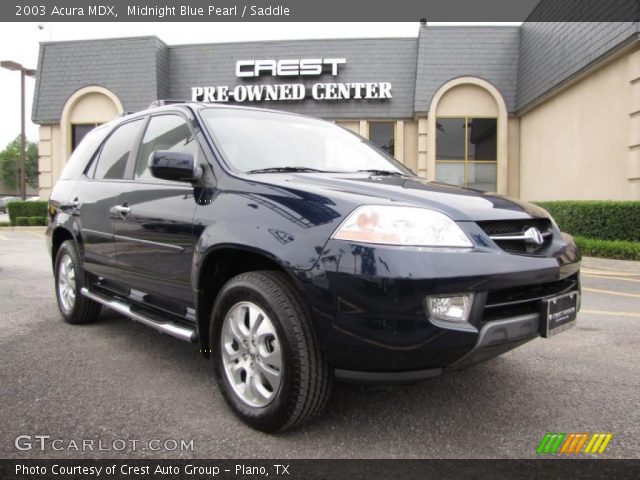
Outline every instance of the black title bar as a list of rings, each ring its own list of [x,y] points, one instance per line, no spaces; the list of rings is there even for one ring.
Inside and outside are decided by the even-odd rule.
[[[198,480],[202,479],[215,480],[243,479],[266,480],[323,479],[328,480],[385,479],[478,479],[482,478],[499,479],[600,479],[637,478],[640,460],[562,459],[545,459],[536,460],[288,460],[284,459],[244,460],[124,460],[120,459],[102,460],[0,460],[0,477],[4,480],[67,480],[71,479],[132,480]]]
[[[422,19],[435,22],[483,22],[536,21],[638,21],[640,17],[640,2],[635,0],[388,0],[345,1],[341,0],[110,0],[16,0],[0,2],[0,21],[51,22],[76,21],[80,22],[101,21],[131,22],[136,21],[195,21],[199,22],[284,21],[416,21]]]

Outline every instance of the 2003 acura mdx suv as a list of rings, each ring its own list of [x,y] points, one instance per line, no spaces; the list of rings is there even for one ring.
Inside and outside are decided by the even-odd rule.
[[[96,321],[103,305],[164,333],[196,344],[213,362],[216,379],[231,410],[252,427],[272,433],[294,427],[321,411],[327,400],[333,378],[372,382],[415,382],[492,357],[540,336],[545,337],[574,325],[580,297],[579,253],[571,237],[561,232],[549,215],[538,207],[498,195],[424,181],[368,141],[332,123],[283,112],[192,103],[164,105],[124,117],[90,132],[72,155],[52,193],[49,206],[48,246],[52,256],[58,305],[65,321],[74,324]]]

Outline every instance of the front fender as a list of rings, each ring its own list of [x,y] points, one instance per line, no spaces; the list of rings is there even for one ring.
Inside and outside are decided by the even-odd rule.
[[[226,246],[234,246],[261,254],[279,264],[285,269],[302,270],[309,270],[317,263],[327,241],[344,216],[343,210],[318,199],[301,199],[291,192],[281,188],[245,183],[242,189],[221,190],[209,205],[198,205],[195,213],[194,226],[194,233],[197,238],[194,254],[194,274],[205,257],[214,249]]]

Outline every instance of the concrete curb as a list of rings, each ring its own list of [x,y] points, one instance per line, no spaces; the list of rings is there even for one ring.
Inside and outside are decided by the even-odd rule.
[[[583,257],[582,262],[582,268],[588,270],[598,270],[604,272],[620,272],[640,275],[640,261],[620,260],[608,259],[592,257]]]
[[[23,231],[34,232],[45,233],[47,227],[43,226],[9,226],[5,227],[0,227],[0,231]]]

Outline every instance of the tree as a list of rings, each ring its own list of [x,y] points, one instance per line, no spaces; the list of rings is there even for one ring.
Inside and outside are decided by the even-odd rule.
[[[18,135],[13,141],[9,143],[6,147],[0,154],[0,180],[10,189],[20,190],[20,184],[21,140]],[[36,143],[26,141],[26,147],[25,170],[25,180],[26,184],[37,189],[38,183],[38,148]]]

